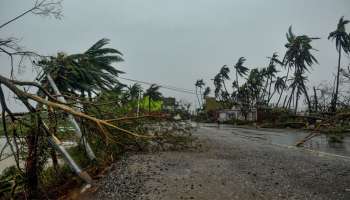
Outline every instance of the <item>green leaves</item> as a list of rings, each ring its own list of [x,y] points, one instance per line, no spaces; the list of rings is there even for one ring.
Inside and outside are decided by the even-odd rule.
[[[289,65],[289,67],[294,67],[296,71],[297,70],[304,71],[309,71],[308,67],[309,67],[314,63],[318,63],[317,59],[311,54],[311,50],[315,50],[311,45],[312,40],[319,39],[319,38],[314,37],[310,37],[306,35],[295,36],[293,32],[292,33],[292,28],[290,27],[287,34],[287,39],[288,43],[284,46],[287,48],[283,62],[285,65]]]
[[[243,66],[243,65],[246,60],[244,57],[240,57],[237,62],[234,66],[234,67],[236,71],[239,75],[240,76],[242,77],[243,75],[247,75],[247,74],[249,70],[247,67]]]
[[[62,92],[73,91],[86,91],[90,92],[100,90],[112,89],[118,82],[116,78],[119,74],[124,73],[113,66],[114,63],[123,62],[122,53],[114,48],[102,48],[109,43],[109,39],[102,39],[93,44],[88,50],[83,53],[77,54],[67,55],[63,53],[58,53],[58,55],[47,60],[40,61],[39,64],[43,69],[45,74],[49,73],[53,78]]]
[[[144,94],[144,96],[148,96],[151,100],[156,100],[154,101],[160,100],[162,99],[162,95],[159,91],[159,90],[161,86],[154,84],[152,84],[146,91]]]
[[[346,31],[346,27],[344,26],[350,22],[349,20],[344,20],[344,17],[341,17],[337,25],[337,29],[329,34],[328,39],[335,40],[336,44],[336,47],[338,51],[341,51],[342,48],[344,52],[348,54],[350,51],[350,32],[349,35]]]

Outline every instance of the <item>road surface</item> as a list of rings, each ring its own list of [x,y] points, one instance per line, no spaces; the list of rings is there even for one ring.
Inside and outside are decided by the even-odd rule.
[[[115,164],[113,170],[99,182],[100,187],[94,195],[89,195],[91,199],[124,199],[176,200],[195,199],[206,200],[259,199],[350,199],[350,161],[347,157],[330,154],[320,154],[316,152],[293,148],[287,146],[271,144],[266,135],[277,133],[273,131],[245,129],[219,128],[215,126],[203,126],[194,133],[202,147],[194,150],[162,152],[147,154],[138,154],[130,156]]]

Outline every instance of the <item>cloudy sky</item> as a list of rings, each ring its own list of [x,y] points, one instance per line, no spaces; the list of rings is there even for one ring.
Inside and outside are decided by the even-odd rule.
[[[268,61],[266,57],[277,51],[283,57],[286,40],[285,33],[291,24],[295,33],[321,37],[322,39],[314,42],[314,47],[319,50],[315,55],[319,61],[319,65],[315,65],[309,76],[309,85],[318,84],[325,81],[331,80],[337,64],[337,56],[333,42],[327,40],[328,33],[336,28],[336,24],[340,16],[350,19],[350,0],[192,0],[70,0],[66,0],[62,3],[64,17],[60,20],[29,15],[14,23],[0,30],[0,34],[2,38],[11,36],[21,38],[21,45],[45,55],[53,55],[60,50],[69,53],[76,53],[84,51],[95,42],[102,38],[110,38],[111,46],[123,52],[125,61],[119,64],[118,68],[126,72],[124,77],[194,90],[194,83],[196,79],[202,78],[209,84],[210,80],[224,64],[232,66],[239,57],[243,56],[247,58],[246,66],[250,68],[257,67],[265,67]],[[0,23],[8,20],[30,7],[32,0],[0,0]],[[173,96],[195,103],[195,96],[188,94],[170,91],[163,89],[164,95]],[[8,59],[0,54],[0,73],[8,75],[9,70]],[[17,76],[22,79],[33,80],[31,68],[27,67],[26,72]],[[343,65],[349,63],[350,59],[345,56]]]

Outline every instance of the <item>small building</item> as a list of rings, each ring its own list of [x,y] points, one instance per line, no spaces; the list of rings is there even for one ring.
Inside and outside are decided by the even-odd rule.
[[[223,122],[235,119],[238,120],[256,121],[257,117],[257,110],[254,108],[247,112],[245,116],[244,113],[242,113],[241,109],[238,104],[237,106],[234,106],[230,109],[225,109],[219,110],[217,111],[218,115],[218,121]]]

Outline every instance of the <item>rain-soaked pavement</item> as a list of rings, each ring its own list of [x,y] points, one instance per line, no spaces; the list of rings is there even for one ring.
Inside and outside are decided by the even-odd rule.
[[[297,142],[298,142],[311,133],[306,131],[295,129],[271,129],[265,128],[243,127],[236,127],[232,125],[226,125],[222,124],[218,126],[213,124],[202,124],[202,126],[215,128],[228,131],[237,136],[245,139],[259,141],[269,143],[275,145],[280,145],[288,147],[294,147]],[[350,136],[346,134],[341,143],[330,142],[329,137],[324,134],[321,134],[308,140],[304,143],[303,148],[315,151],[316,152],[333,154],[337,156],[342,156],[350,158]]]
[[[201,124],[199,129],[194,133],[202,147],[197,150],[160,152],[144,154],[138,154],[129,156],[114,164],[114,169],[104,178],[98,181],[99,189],[88,199],[124,199],[175,200],[180,199],[221,200],[244,199],[244,200],[263,199],[320,199],[324,200],[335,199],[350,199],[350,161],[348,157],[347,141],[338,147],[329,146],[326,139],[321,138],[313,140],[303,148],[295,148],[294,144],[309,133],[296,130],[257,129],[251,128],[236,128],[232,126],[209,124]]]

